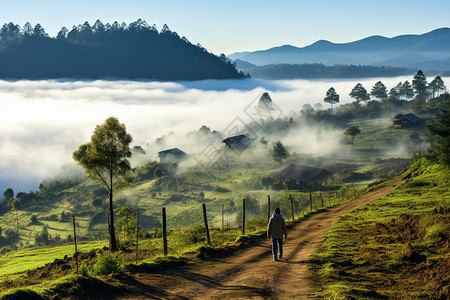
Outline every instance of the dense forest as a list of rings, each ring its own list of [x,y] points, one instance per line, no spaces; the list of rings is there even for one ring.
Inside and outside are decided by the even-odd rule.
[[[70,31],[64,26],[55,37],[50,37],[39,23],[33,27],[28,21],[23,28],[13,23],[4,24],[0,31],[0,78],[29,79],[68,78],[106,78],[111,77],[133,79],[179,80],[190,80],[244,78],[244,74],[236,70],[235,65],[228,60],[225,55],[217,56],[209,52],[199,44],[194,45],[185,38],[180,36],[166,25],[159,31],[154,26],[150,26],[144,21],[140,19],[129,24],[115,22],[111,25],[105,25],[98,19],[92,27],[87,21],[83,25],[73,26]]]
[[[288,79],[311,79],[334,78],[358,78],[381,77],[391,77],[414,74],[414,69],[398,67],[375,66],[359,65],[341,65],[327,66],[321,63],[301,64],[270,64],[262,66],[258,66],[241,60],[235,60],[236,64],[239,70],[248,73],[253,77],[273,80]]]

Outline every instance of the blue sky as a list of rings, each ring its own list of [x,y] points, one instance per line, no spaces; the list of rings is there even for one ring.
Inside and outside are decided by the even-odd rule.
[[[82,0],[73,1],[65,0],[54,1],[48,0],[0,0],[0,23],[13,22],[22,26],[27,20],[34,25],[39,22],[52,37],[64,26],[70,27],[87,21],[92,24],[99,18],[104,23],[116,21],[132,22],[140,18],[160,28],[165,24],[182,36],[186,36],[192,43],[200,43],[211,52],[229,54],[240,51],[254,51],[287,44],[298,46],[305,46],[323,38],[338,43],[352,41],[373,35],[381,35],[389,37],[404,34],[420,34],[442,27],[450,27],[448,15],[450,11],[450,1],[446,0],[421,1],[413,0],[406,1],[402,0],[359,1],[349,0],[280,0],[276,1],[260,0],[233,0],[223,1],[189,0],[163,1],[141,0],[96,0],[92,1]]]

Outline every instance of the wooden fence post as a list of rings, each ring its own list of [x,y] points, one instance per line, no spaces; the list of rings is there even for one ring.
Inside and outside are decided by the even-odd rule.
[[[162,208],[163,222],[163,252],[166,257],[168,253],[167,246],[167,234],[166,217],[166,208],[164,207]]]
[[[327,194],[328,194],[328,197],[329,207],[331,207],[331,198],[329,190]]]
[[[311,191],[309,191],[310,199],[310,209],[311,213],[313,209],[312,202],[313,202],[312,195]]]
[[[267,214],[267,221],[269,221],[271,216],[270,201],[270,195],[268,195],[268,199]]]
[[[77,276],[79,273],[78,256],[77,251],[77,243],[76,230],[76,226],[75,217],[73,214],[73,222],[74,238],[75,254],[76,264],[76,266]]]
[[[322,194],[319,188],[319,192],[321,201],[321,206],[323,209],[324,206]]]
[[[352,182],[352,186],[354,193],[355,198],[357,198],[357,194],[353,183]]]
[[[135,260],[137,265],[138,260],[139,240],[139,208],[137,208],[136,213],[136,255]]]
[[[290,204],[291,210],[292,220],[294,220],[294,213],[293,202],[291,194],[289,194]]]
[[[222,204],[222,234],[224,231],[224,204]]]
[[[246,234],[245,233],[245,199],[243,199],[242,210],[242,235]]]
[[[205,227],[206,234],[207,244],[210,244],[211,240],[210,242],[210,237],[208,225],[206,210],[206,204],[204,203],[202,204],[203,210],[203,215]]]

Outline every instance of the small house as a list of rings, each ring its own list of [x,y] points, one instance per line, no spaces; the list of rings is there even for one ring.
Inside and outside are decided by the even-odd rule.
[[[325,169],[312,167],[291,163],[276,174],[278,178],[284,181],[288,188],[297,189],[316,187],[320,186],[325,180],[333,174]]]
[[[393,123],[394,127],[399,128],[403,128],[413,126],[417,124],[421,119],[411,113],[410,113],[403,115],[404,114],[399,114],[394,117]]]
[[[222,143],[225,143],[226,147],[226,148],[239,151],[242,151],[248,148],[253,140],[246,135],[242,134],[240,135],[232,136],[227,138],[222,141]]]
[[[158,152],[158,155],[161,163],[164,164],[176,163],[181,161],[187,158],[188,154],[178,148],[171,148],[173,149],[169,149]]]

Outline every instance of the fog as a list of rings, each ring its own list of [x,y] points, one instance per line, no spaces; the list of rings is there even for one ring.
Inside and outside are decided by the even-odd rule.
[[[277,109],[270,113],[274,117],[287,116],[293,112],[299,113],[303,104],[322,103],[325,109],[329,106],[322,101],[329,87],[333,86],[341,98],[341,104],[353,101],[348,95],[357,82],[361,82],[369,91],[375,82],[381,80],[389,89],[401,81],[412,80],[412,75],[406,77],[316,81],[299,80],[267,81],[253,79],[239,80],[212,80],[192,82],[119,81],[115,80],[80,81],[62,80],[22,81],[0,81],[0,189],[2,193],[8,187],[12,187],[15,192],[37,190],[39,184],[43,179],[55,176],[65,164],[73,164],[72,153],[79,145],[88,141],[96,125],[102,123],[110,116],[114,116],[127,126],[127,130],[133,137],[133,145],[147,146],[150,150],[146,158],[156,160],[156,152],[173,147],[178,147],[189,153],[201,151],[206,145],[199,145],[198,141],[181,140],[179,137],[204,125],[220,132],[225,136],[244,129],[246,125],[253,120],[252,108],[263,92],[268,91]],[[333,131],[327,131],[328,137],[317,133],[317,128],[311,127],[287,136],[286,145],[297,152],[308,151],[314,153],[326,143],[330,150],[338,145],[337,139],[332,137]],[[154,143],[155,139],[171,132],[176,133],[160,147]],[[310,146],[302,148],[302,144]]]

